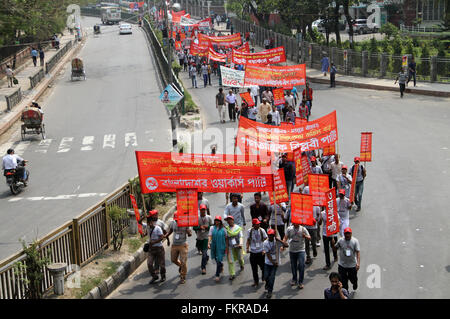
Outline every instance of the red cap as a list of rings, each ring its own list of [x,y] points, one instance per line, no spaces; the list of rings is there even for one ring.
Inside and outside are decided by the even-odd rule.
[[[207,209],[207,206],[205,204],[201,204],[200,207],[200,209]]]
[[[216,216],[214,220],[218,220],[222,222],[222,217],[220,216]]]
[[[178,217],[177,212],[178,211],[175,211],[173,217],[174,220],[177,220]]]
[[[233,219],[234,221],[234,217],[232,215],[228,215],[225,219],[227,220],[228,219]]]
[[[273,229],[269,229],[267,232],[268,235],[275,235],[275,230]]]
[[[158,215],[158,211],[156,210],[150,210],[148,216],[151,216],[149,217],[153,216]]]
[[[342,189],[340,191],[339,189],[339,194],[341,194],[345,195],[345,191],[346,190]]]
[[[253,220],[252,218],[252,223],[253,225],[262,223],[258,220],[260,219],[255,218]]]
[[[345,164],[344,166],[343,164],[342,169],[348,169],[348,168]]]
[[[360,161],[360,157],[354,157],[354,162],[359,161]]]
[[[311,161],[316,161],[316,157],[314,156],[312,156],[311,159]]]
[[[349,227],[348,227],[344,229],[344,233],[352,233],[352,229]]]

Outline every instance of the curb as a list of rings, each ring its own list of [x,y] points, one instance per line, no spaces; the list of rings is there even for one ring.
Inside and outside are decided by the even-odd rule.
[[[347,81],[342,81],[336,80],[336,85],[340,85],[348,87],[377,90],[391,91],[398,92],[400,88],[396,87],[386,86],[369,84],[349,82]],[[441,97],[450,97],[450,92],[437,91],[427,90],[417,90],[406,88],[405,93]],[[307,77],[307,81],[314,83],[326,84],[330,84],[330,79],[323,79],[312,77]]]
[[[32,97],[24,98],[20,103],[21,105],[15,107],[15,110],[11,111],[17,113],[13,117],[0,127],[0,135],[2,135],[20,119],[22,111],[29,105],[32,100],[36,100],[40,98],[54,81],[58,75],[58,74],[68,61],[70,59],[81,50],[86,40],[84,36],[83,40],[67,54],[63,58],[55,68],[53,72],[49,79],[46,79],[38,85],[42,87],[40,88],[37,94]]]
[[[104,299],[123,283],[146,259],[147,255],[143,250],[143,244],[131,257],[120,265],[117,270],[114,274],[107,278],[96,287],[94,288],[85,296],[81,299]],[[161,218],[166,224],[176,210],[176,205],[170,208],[169,211]]]

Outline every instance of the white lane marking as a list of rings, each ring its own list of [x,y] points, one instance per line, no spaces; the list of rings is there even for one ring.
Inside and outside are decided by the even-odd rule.
[[[48,149],[49,148],[51,143],[52,143],[53,139],[44,139],[46,140],[41,140],[39,144],[38,143],[38,147],[35,151],[35,152],[42,153],[47,153]]]
[[[13,198],[8,200],[10,202],[14,202],[22,200],[24,198],[18,197]]]
[[[63,137],[60,144],[57,152],[60,153],[64,153],[70,151],[71,148],[70,148],[72,141],[73,143],[74,138],[72,137]]]
[[[98,194],[96,193],[86,193],[82,194],[79,194],[78,197],[81,198],[85,198],[98,196]]]
[[[442,147],[441,150],[447,150],[449,148],[445,147]]]
[[[109,147],[111,148],[115,148],[115,139],[116,135],[114,134],[106,134],[105,136],[104,134],[104,139],[103,148]]]
[[[41,196],[39,197],[29,197],[26,199],[33,201],[38,201],[43,199],[45,197]]]
[[[126,133],[125,136],[125,147],[132,146],[137,146],[137,140],[136,133],[132,132],[133,133]]]
[[[95,137],[93,136],[85,136],[83,139],[82,144],[84,145],[81,147],[81,151],[89,151],[93,150],[93,146],[92,146],[94,142]]]
[[[22,141],[14,147],[14,151],[16,155],[22,156],[25,151],[31,143],[31,141]]]
[[[44,197],[43,200],[54,200],[67,199],[71,199],[75,197],[77,197],[77,195],[57,195],[59,196],[51,197]]]

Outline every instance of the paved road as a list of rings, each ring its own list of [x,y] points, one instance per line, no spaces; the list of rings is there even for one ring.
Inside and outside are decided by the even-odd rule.
[[[351,165],[354,156],[359,155],[360,132],[373,131],[373,162],[368,164],[362,210],[358,213],[352,212],[350,224],[361,245],[361,269],[359,273],[359,289],[354,298],[448,298],[446,290],[450,280],[450,255],[445,243],[449,240],[450,218],[447,211],[450,167],[450,138],[448,132],[450,116],[449,99],[407,95],[401,100],[398,93],[337,87],[333,90],[324,85],[312,84],[315,94],[312,112],[312,120],[337,109],[339,133],[339,151],[345,164]],[[226,265],[221,283],[217,285],[213,280],[216,264],[209,262],[206,277],[200,274],[200,256],[196,255],[195,235],[189,239],[189,252],[187,284],[178,286],[178,269],[170,261],[170,255],[166,248],[167,282],[161,285],[149,286],[150,277],[145,263],[123,284],[112,294],[110,298],[188,298],[192,299],[211,298],[262,298],[263,287],[256,291],[251,287],[252,281],[251,270],[247,255],[245,271],[231,283],[228,279],[228,269]],[[273,298],[323,298],[323,289],[329,285],[327,277],[329,273],[322,270],[325,262],[321,246],[318,256],[305,271],[305,290],[299,291],[288,286],[291,278],[288,254],[284,253],[281,266],[277,274]],[[213,96],[218,90],[217,80],[213,80],[214,88],[200,88],[191,90],[193,98],[202,105],[206,126],[224,131],[236,127],[234,123],[219,124]],[[211,205],[212,215],[223,214],[225,203],[224,194],[205,194]],[[380,270],[380,288],[369,288],[366,283],[375,268]],[[252,202],[252,194],[246,194],[244,198],[247,220],[247,230],[250,225],[249,206]],[[192,85],[182,73],[187,89]],[[232,143],[229,137],[225,142],[229,147]],[[219,146],[218,153],[223,152],[224,147]],[[335,263],[333,270],[338,271]]]
[[[142,31],[135,28],[132,35],[118,35],[118,26],[102,26],[102,34],[96,38],[92,34],[92,26],[100,20],[93,18],[83,18],[84,26],[89,28],[90,36],[80,55],[84,60],[87,80],[70,82],[70,63],[66,66],[50,95],[42,103],[45,113],[44,120],[48,138],[43,142],[39,136],[28,135],[25,142],[19,142],[21,134],[15,133],[10,142],[1,145],[3,154],[12,142],[13,147],[30,162],[28,167],[31,173],[29,187],[17,197],[13,197],[4,183],[0,189],[0,260],[14,253],[21,247],[17,239],[25,235],[27,240],[40,237],[81,213],[132,177],[137,175],[134,150],[151,150],[168,151],[171,144],[170,122],[165,108],[158,98],[161,91],[157,84],[157,75]]]

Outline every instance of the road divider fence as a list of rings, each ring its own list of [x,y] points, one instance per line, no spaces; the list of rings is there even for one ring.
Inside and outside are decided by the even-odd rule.
[[[5,96],[5,97],[7,104],[7,110],[8,112],[12,110],[12,108],[16,105],[21,101],[23,96],[21,90],[20,86],[19,88],[12,93],[8,95]]]
[[[75,41],[70,41],[65,44],[63,48],[62,48],[50,59],[46,63],[46,72],[47,74],[51,72],[52,70],[63,56],[74,46],[74,43],[78,40],[73,40]]]

